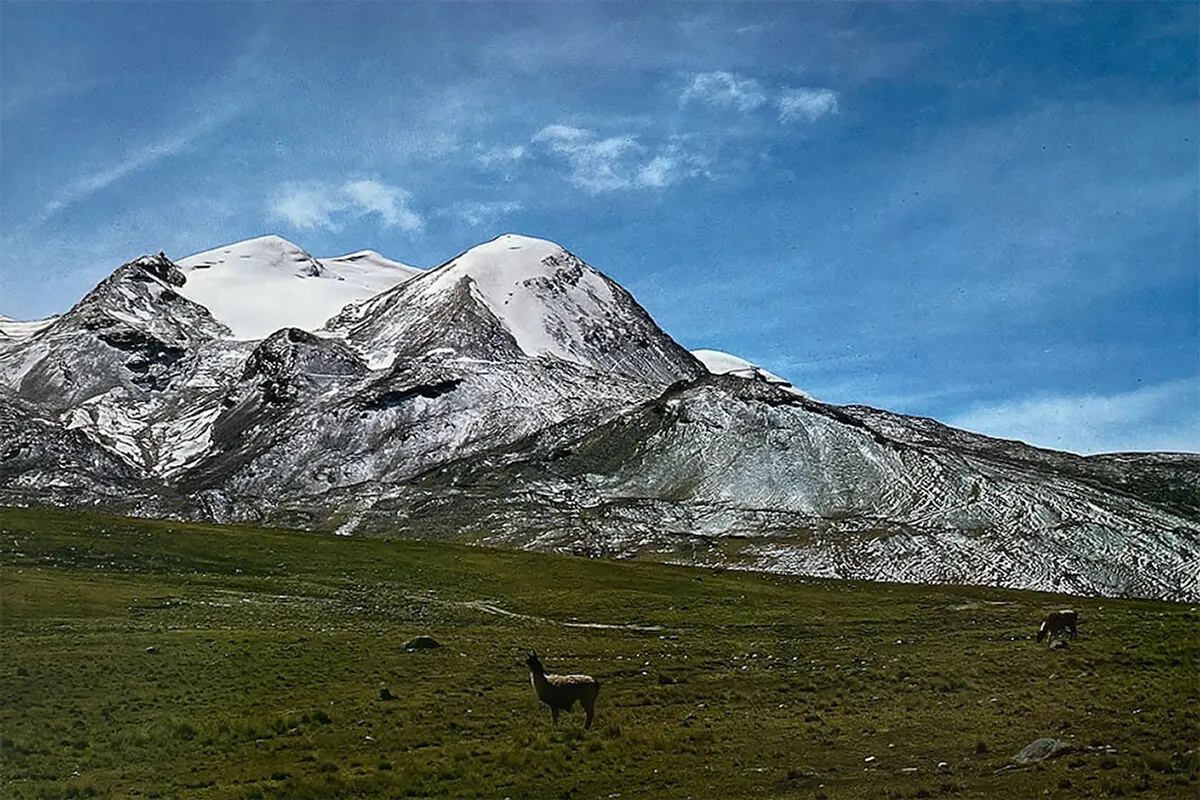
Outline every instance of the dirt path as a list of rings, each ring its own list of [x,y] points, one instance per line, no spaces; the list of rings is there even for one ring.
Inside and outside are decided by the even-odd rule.
[[[645,632],[660,632],[665,630],[662,626],[627,623],[565,622],[544,617],[514,612],[481,600],[471,601],[453,601],[421,596],[410,596],[406,599],[428,603],[433,603],[471,609],[490,614],[545,624],[574,628],[617,630],[627,630]]]

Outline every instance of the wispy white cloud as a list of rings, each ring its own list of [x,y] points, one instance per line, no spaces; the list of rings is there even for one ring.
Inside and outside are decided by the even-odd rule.
[[[1148,386],[1124,393],[1056,395],[1001,402],[977,407],[948,420],[949,424],[989,435],[1020,440],[1034,445],[1083,453],[1095,453],[1128,450],[1200,452],[1200,378],[1190,378]]]
[[[717,108],[732,109],[747,115],[771,101],[778,112],[778,120],[782,123],[805,122],[811,123],[824,116],[838,113],[840,94],[829,88],[799,88],[766,86],[758,79],[727,71],[693,73],[680,94],[680,104],[699,103]]]
[[[476,160],[485,167],[491,167],[509,164],[520,161],[526,156],[527,150],[523,143],[510,146],[495,146],[487,148],[479,147],[480,151],[476,156]]]
[[[505,217],[523,209],[523,204],[518,201],[461,201],[439,211],[439,215],[458,218],[471,227],[478,227],[492,225],[498,222]]]
[[[150,168],[171,157],[188,151],[201,138],[233,121],[241,111],[241,105],[231,104],[217,111],[205,115],[153,141],[129,151],[122,159],[111,165],[86,173],[62,188],[44,207],[39,219],[43,223],[65,208],[88,198],[130,175]]]
[[[732,32],[739,36],[758,35],[768,30],[773,26],[763,23],[753,23],[736,27]]]
[[[717,107],[733,108],[742,112],[752,111],[767,102],[767,96],[758,80],[727,71],[713,71],[694,74],[681,94],[681,103],[698,102]]]
[[[799,121],[813,123],[822,116],[838,113],[839,101],[839,94],[829,89],[798,88],[785,90],[778,99],[776,104],[779,112],[779,121],[786,123]]]
[[[678,166],[677,160],[665,155],[660,155],[653,158],[639,169],[637,175],[637,181],[642,185],[650,187],[664,187],[674,182]]]
[[[317,184],[286,183],[280,187],[270,205],[270,211],[275,218],[283,220],[297,228],[308,229],[321,228],[333,230],[339,226],[333,221],[333,215],[344,207],[344,200],[331,193],[325,185]]]
[[[635,136],[628,134],[603,137],[592,130],[557,124],[544,127],[531,140],[567,164],[571,183],[592,194],[636,188],[662,188],[703,173],[704,159],[699,155],[686,149],[680,141],[671,141],[653,149],[642,144]]]
[[[625,135],[602,138],[588,130],[556,124],[544,127],[534,138],[534,142],[546,145],[551,152],[565,160],[569,165],[571,183],[593,194],[627,188],[632,184],[630,163],[636,159],[642,149],[632,136]]]
[[[384,226],[407,232],[420,232],[424,226],[424,218],[411,207],[412,194],[402,188],[373,180],[355,180],[336,184],[321,182],[289,182],[280,186],[269,204],[269,210],[273,217],[301,229],[339,230],[346,219],[376,214]]]
[[[270,38],[262,33],[248,36],[242,49],[228,59],[226,71],[207,83],[202,83],[189,93],[188,99],[167,118],[176,121],[174,125],[166,124],[123,154],[113,157],[98,168],[85,167],[78,170],[78,177],[65,183],[43,206],[41,212],[32,219],[38,224],[44,224],[64,209],[85,200],[127,178],[150,169],[167,160],[196,150],[205,137],[232,123],[250,109],[256,96],[265,89],[261,58],[270,50]],[[48,79],[36,72],[36,85],[43,85],[48,98],[79,93],[114,82],[111,76],[95,78],[86,70],[94,70],[93,64],[82,62],[66,68],[57,76]],[[121,126],[137,142],[137,119]],[[1,95],[7,104],[10,94],[7,84]],[[18,109],[26,101],[17,96]],[[5,107],[5,115],[14,109]]]
[[[408,206],[412,195],[404,189],[371,180],[360,180],[345,183],[341,190],[350,201],[353,207],[365,213],[373,213],[378,215],[386,227],[396,227],[402,230],[411,232],[420,230],[423,225],[423,218]]]

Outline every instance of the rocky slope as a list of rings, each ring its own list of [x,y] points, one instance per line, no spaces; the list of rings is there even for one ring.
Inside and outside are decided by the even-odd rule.
[[[442,530],[490,544],[517,544],[589,555],[633,556],[848,578],[988,584],[1072,592],[1185,598],[1197,596],[1197,500],[1200,496],[1200,457],[1160,455],[1149,466],[1142,459],[1070,456],[948,429],[934,422],[859,407],[837,408],[803,398],[764,382],[716,376],[681,387],[597,425],[568,423],[511,446],[445,465],[400,488],[358,519],[360,530],[399,526],[417,536],[436,518]]]

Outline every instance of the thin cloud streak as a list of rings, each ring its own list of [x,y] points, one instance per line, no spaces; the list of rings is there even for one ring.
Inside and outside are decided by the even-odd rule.
[[[187,121],[168,130],[156,139],[132,149],[112,165],[88,172],[63,187],[34,218],[36,225],[45,225],[61,211],[90,197],[125,179],[147,170],[171,158],[189,152],[205,137],[231,124],[251,108],[254,93],[263,91],[261,59],[268,51],[270,41],[267,35],[259,33],[249,37],[242,48],[230,62],[226,72],[200,89],[179,113]]]
[[[996,437],[1015,439],[1040,446],[1086,454],[1119,451],[1200,450],[1200,376],[1143,387],[1134,391],[1111,394],[1062,394],[1007,401],[977,407],[948,420],[948,424]]]
[[[526,156],[526,147],[521,144],[509,146],[497,145],[484,149],[476,155],[476,160],[485,167],[491,167],[518,162]]]
[[[241,113],[242,107],[236,103],[184,126],[155,141],[135,149],[114,165],[88,173],[63,188],[54,199],[47,203],[38,218],[39,223],[44,224],[65,208],[84,200],[129,176],[150,168],[167,159],[187,151],[200,139],[232,122]]]

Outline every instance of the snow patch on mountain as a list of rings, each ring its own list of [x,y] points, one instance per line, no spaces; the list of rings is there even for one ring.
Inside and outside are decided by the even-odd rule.
[[[407,278],[421,274],[424,270],[386,257],[374,250],[366,249],[338,256],[323,256],[316,259],[332,274],[341,276],[345,279],[366,278],[372,273],[379,275],[381,287],[378,291],[383,291],[396,284],[391,280],[395,277],[387,271],[393,270]]]
[[[422,271],[367,250],[319,260],[294,244],[278,236],[269,235],[227,245],[189,256],[177,262],[188,281],[178,290],[181,295],[208,308],[214,317],[228,326],[236,339],[257,340],[288,326],[314,331],[347,305],[362,301],[399,284]]]
[[[157,473],[168,478],[182,471],[202,458],[210,450],[212,426],[222,410],[220,406],[202,407],[179,417],[165,420],[155,425],[151,433],[159,444],[160,458],[155,465]]]
[[[50,326],[58,319],[57,314],[46,318],[26,321],[18,320],[0,314],[0,346],[9,343],[28,339]]]
[[[701,362],[709,372],[715,375],[729,375],[762,382],[777,386],[796,395],[812,399],[811,395],[796,388],[787,380],[751,362],[726,352],[708,349],[691,350],[691,354]]]
[[[64,413],[63,418],[65,430],[78,430],[109,451],[121,457],[131,464],[140,466],[146,462],[146,456],[139,438],[147,427],[140,408],[131,407],[129,403],[112,403],[110,394],[106,393],[91,399]]]

